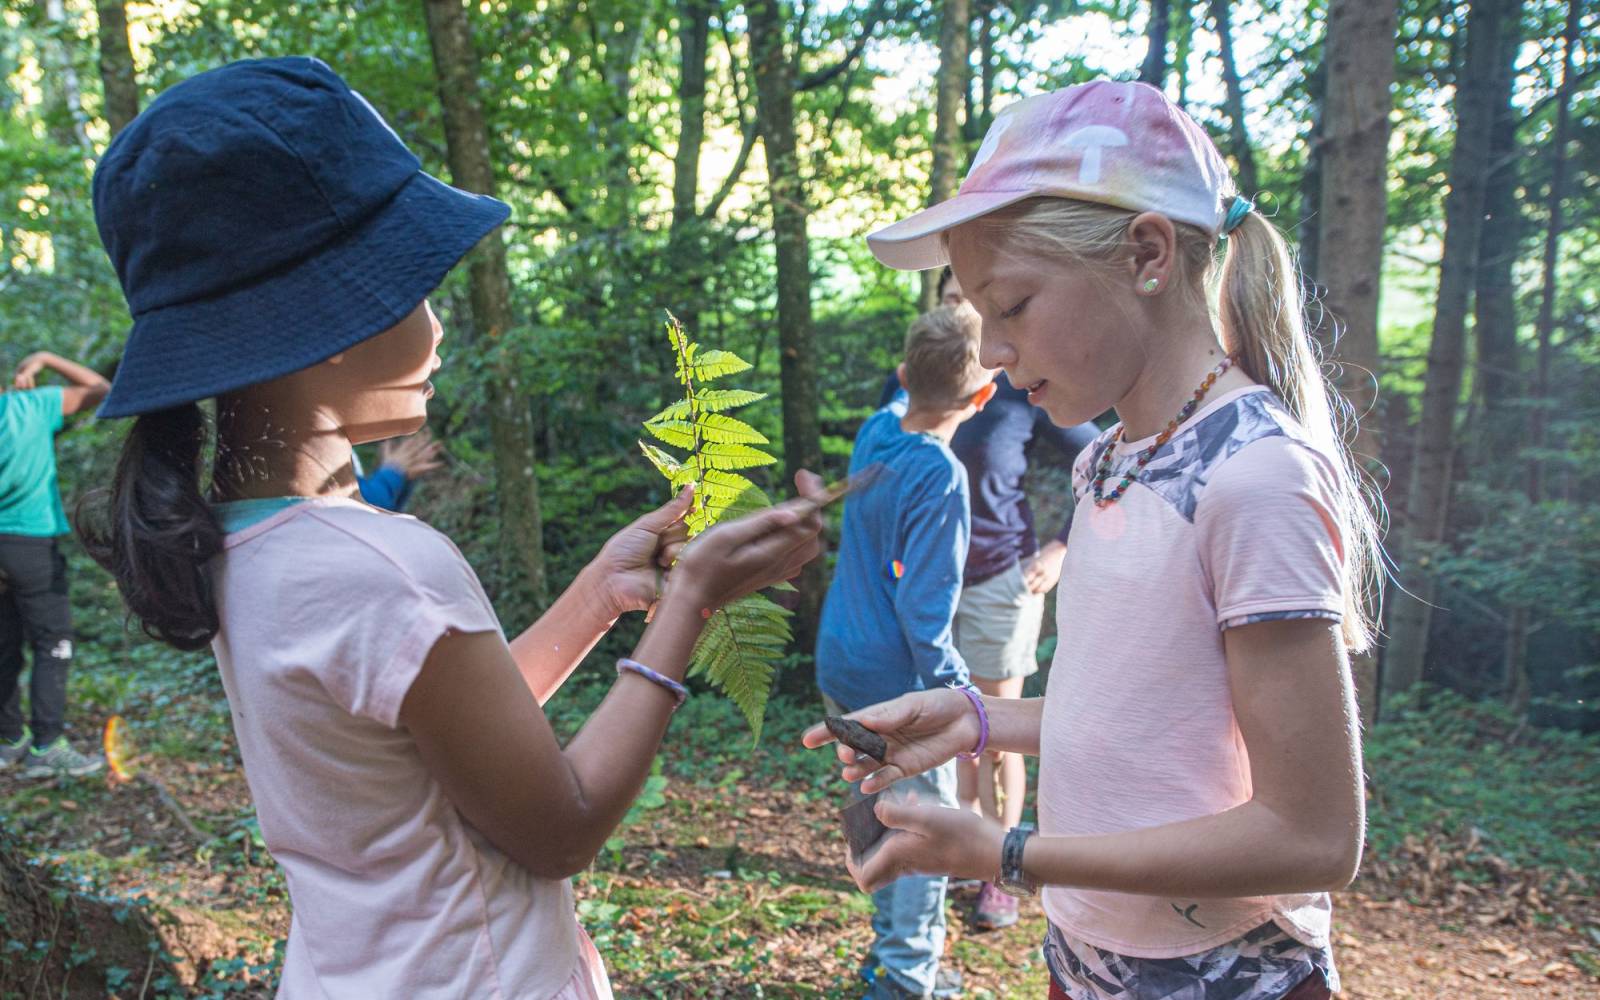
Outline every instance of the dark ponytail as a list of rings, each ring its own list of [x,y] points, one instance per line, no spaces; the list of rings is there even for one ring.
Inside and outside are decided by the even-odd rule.
[[[205,564],[222,549],[223,531],[200,489],[200,463],[206,441],[206,420],[200,407],[193,403],[140,415],[128,433],[109,494],[102,490],[79,507],[76,531],[92,557],[114,576],[130,611],[148,635],[184,651],[204,648],[216,634],[220,625]]]

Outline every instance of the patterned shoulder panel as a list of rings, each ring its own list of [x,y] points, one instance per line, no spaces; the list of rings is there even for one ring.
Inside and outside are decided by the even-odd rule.
[[[1119,423],[1099,434],[1088,446],[1084,447],[1074,461],[1072,473],[1072,486],[1075,503],[1082,500],[1089,490],[1095,468],[1105,450],[1111,446]]]
[[[1301,442],[1307,441],[1306,436],[1282,402],[1270,391],[1257,391],[1244,394],[1208,415],[1168,442],[1153,457],[1138,479],[1138,484],[1149,488],[1168,501],[1186,521],[1193,522],[1199,497],[1219,466],[1246,446],[1263,438],[1280,436]],[[1116,464],[1113,479],[1135,463],[1135,456],[1127,456]]]

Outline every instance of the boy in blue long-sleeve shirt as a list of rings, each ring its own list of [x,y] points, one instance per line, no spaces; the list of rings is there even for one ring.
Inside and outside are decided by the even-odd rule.
[[[952,630],[970,538],[969,488],[966,470],[948,447],[957,427],[981,410],[996,391],[992,375],[978,362],[979,318],[970,306],[941,308],[919,318],[908,332],[900,377],[909,395],[905,407],[887,405],[867,420],[857,435],[849,467],[852,475],[877,466],[871,486],[847,501],[836,567],[820,621],[816,659],[818,684],[832,714],[858,709],[912,691],[968,682],[968,670],[954,644]],[[945,877],[905,877],[873,894],[875,940],[866,972],[873,998],[923,997],[958,993],[959,981],[938,969],[945,937]],[[956,806],[956,776],[954,762],[897,783],[900,794],[916,794],[921,801]]]

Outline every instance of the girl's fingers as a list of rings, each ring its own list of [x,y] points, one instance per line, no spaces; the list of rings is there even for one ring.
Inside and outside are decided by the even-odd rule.
[[[803,732],[801,740],[803,746],[808,749],[816,749],[826,745],[835,739],[824,723],[817,723]]]

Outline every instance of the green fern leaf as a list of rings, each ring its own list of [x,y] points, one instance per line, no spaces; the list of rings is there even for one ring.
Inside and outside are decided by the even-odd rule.
[[[750,370],[752,365],[731,352],[720,350],[707,350],[690,357],[686,366],[695,381],[704,382]]]
[[[768,466],[774,462],[773,457],[765,452],[743,445],[713,443],[703,446],[699,456],[701,462],[707,469],[728,470]]]
[[[675,447],[691,449],[695,446],[694,425],[687,420],[652,420],[643,425],[648,432],[664,443]]]

